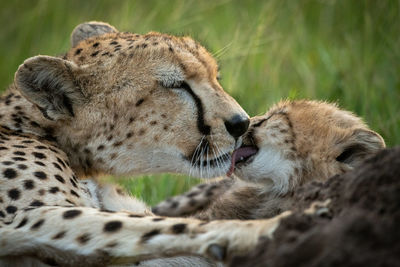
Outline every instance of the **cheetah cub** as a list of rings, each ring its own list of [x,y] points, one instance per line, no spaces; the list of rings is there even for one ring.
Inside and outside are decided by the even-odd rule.
[[[346,172],[356,167],[367,157],[385,147],[384,141],[379,134],[369,129],[361,119],[350,112],[339,109],[336,105],[317,101],[299,100],[301,101],[282,101],[271,108],[265,115],[252,118],[250,127],[244,139],[243,145],[234,152],[231,167],[228,176],[234,171],[233,178],[227,177],[215,182],[198,185],[185,194],[164,201],[153,208],[153,212],[160,215],[176,216],[191,215],[205,220],[218,219],[244,219],[267,218],[272,217],[290,208],[292,204],[292,194],[299,186],[312,181],[324,181],[334,175]]]

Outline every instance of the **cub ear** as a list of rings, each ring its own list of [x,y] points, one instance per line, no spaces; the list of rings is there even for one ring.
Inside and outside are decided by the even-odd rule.
[[[385,143],[383,138],[377,133],[371,130],[361,128],[355,130],[352,135],[348,143],[344,148],[340,155],[337,156],[336,160],[347,164],[353,167],[355,167],[362,163],[367,157],[376,153],[381,149],[385,148]]]
[[[87,22],[80,24],[76,26],[71,35],[71,43],[72,47],[74,47],[80,42],[91,37],[96,36],[102,35],[108,33],[118,32],[114,27],[108,24],[103,22],[91,21],[92,22]]]
[[[37,56],[28,59],[19,67],[15,75],[15,82],[18,89],[25,98],[36,105],[47,119],[53,120],[66,119],[70,118],[74,116],[74,105],[82,103],[85,99],[76,79],[76,75],[80,68],[72,62],[58,58],[46,56]]]

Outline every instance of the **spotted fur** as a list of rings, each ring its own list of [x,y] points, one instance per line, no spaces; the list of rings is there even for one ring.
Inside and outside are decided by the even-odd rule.
[[[111,264],[130,264],[149,259],[193,254],[222,261],[234,253],[241,253],[251,250],[256,244],[260,236],[271,236],[280,218],[258,222],[250,231],[248,224],[238,221],[219,221],[208,223],[195,219],[177,219],[154,216],[141,201],[125,196],[113,187],[98,185],[95,181],[78,179],[87,176],[103,173],[115,174],[161,172],[166,171],[210,177],[220,175],[228,170],[231,153],[239,137],[248,128],[248,117],[236,102],[223,91],[217,80],[217,66],[215,61],[203,47],[188,37],[178,37],[157,33],[142,35],[118,32],[115,28],[103,23],[92,22],[79,25],[74,31],[71,38],[73,46],[63,58],[39,56],[28,59],[19,67],[13,84],[0,100],[0,264],[40,264],[70,266],[95,266]],[[176,259],[180,262],[190,262],[191,258]]]
[[[313,181],[324,181],[336,174],[341,174],[350,170],[357,166],[367,157],[372,155],[386,146],[380,135],[368,128],[362,120],[350,112],[341,110],[334,105],[323,102],[304,101],[283,101],[271,108],[265,115],[252,118],[250,128],[244,141],[246,145],[254,145],[259,148],[257,154],[245,162],[238,164],[235,173],[237,177],[227,178],[215,182],[198,185],[183,195],[174,197],[155,206],[152,210],[157,214],[171,216],[182,216],[193,215],[197,218],[208,220],[219,219],[244,219],[269,218],[291,208],[291,198],[293,191],[305,183]]]

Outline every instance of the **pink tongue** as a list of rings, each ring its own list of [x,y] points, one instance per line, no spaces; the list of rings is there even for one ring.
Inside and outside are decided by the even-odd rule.
[[[257,149],[254,147],[249,146],[245,147],[241,147],[235,150],[232,155],[231,164],[229,169],[226,175],[229,177],[230,176],[231,176],[234,170],[235,165],[242,157],[244,158],[248,157],[257,153]]]

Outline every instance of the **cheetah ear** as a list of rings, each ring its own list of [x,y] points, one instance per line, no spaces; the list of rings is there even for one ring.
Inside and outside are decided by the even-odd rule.
[[[340,155],[337,156],[336,160],[347,164],[353,167],[355,167],[362,163],[366,158],[376,153],[381,149],[385,148],[385,143],[383,138],[377,133],[371,130],[361,128],[355,130],[352,135],[349,142],[345,145],[343,150]]]
[[[73,107],[83,102],[85,98],[77,82],[76,75],[81,69],[72,62],[58,58],[46,56],[37,56],[28,59],[19,67],[15,75],[15,82],[18,89],[25,98],[36,105],[47,119],[53,120],[66,119],[73,117],[74,113]]]
[[[91,21],[92,22],[88,22],[82,23],[77,26],[76,26],[71,35],[71,43],[72,47],[74,47],[80,42],[91,37],[96,36],[102,35],[108,33],[118,32],[114,27],[108,24],[103,22]]]

